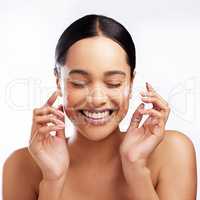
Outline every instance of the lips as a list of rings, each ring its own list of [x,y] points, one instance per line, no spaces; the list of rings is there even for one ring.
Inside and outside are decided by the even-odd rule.
[[[117,110],[115,109],[107,109],[97,110],[99,111],[95,110],[88,110],[82,109],[84,110],[79,110],[80,115],[85,119],[83,120],[93,125],[102,125],[106,123],[110,120],[111,117],[112,119],[113,113]]]
[[[83,114],[87,117],[94,119],[101,119],[106,117],[110,115],[110,111],[108,110],[103,111],[99,112],[91,112],[83,110],[82,113]]]
[[[87,115],[87,113],[96,114],[100,114],[107,113],[111,114],[114,110],[115,109],[108,109],[96,110],[92,110],[84,109],[79,111],[82,112],[82,113]]]

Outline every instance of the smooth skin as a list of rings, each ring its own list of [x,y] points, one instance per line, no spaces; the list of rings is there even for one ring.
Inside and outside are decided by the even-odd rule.
[[[146,83],[146,91],[141,91],[141,103],[133,114],[128,130],[122,134],[118,128],[119,123],[127,113],[132,86],[130,79],[130,68],[127,64],[124,50],[115,42],[102,36],[81,40],[72,45],[69,50],[65,67],[69,72],[79,68],[89,74],[74,73],[66,77],[65,87],[66,95],[61,91],[60,78],[56,78],[57,89],[42,107],[34,109],[30,141],[28,147],[17,150],[10,155],[4,164],[3,173],[3,200],[45,200],[83,199],[96,200],[141,200],[145,199],[152,200],[192,200],[196,200],[197,175],[195,150],[192,141],[183,133],[173,130],[164,130],[170,111],[169,105],[156,91],[150,84]],[[64,106],[65,112],[75,123],[80,120],[77,108],[86,109],[91,108],[113,108],[117,109],[112,121],[101,127],[97,127],[83,123],[76,123],[76,130],[73,138],[66,139],[64,127],[64,113],[61,104],[57,109],[52,106],[58,96],[62,96],[67,102]],[[117,74],[106,75],[107,70],[116,70],[124,72],[126,76]],[[142,117],[146,114],[150,115],[143,124],[139,126]],[[153,107],[149,109],[144,108],[143,103],[152,103]],[[126,87],[129,87],[129,96],[123,95]],[[54,137],[48,133],[53,130],[57,132]],[[83,81],[84,85],[74,85],[78,81]],[[51,127],[46,123],[52,123]]]

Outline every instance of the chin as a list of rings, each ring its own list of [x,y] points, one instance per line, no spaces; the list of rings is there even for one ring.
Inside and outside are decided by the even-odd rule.
[[[107,123],[97,124],[90,123],[87,121],[80,121],[80,118],[79,121],[75,120],[73,122],[75,126],[79,133],[85,137],[89,140],[94,141],[98,141],[103,140],[110,136],[118,127],[119,125],[119,121],[122,121],[120,120],[119,119],[119,115],[118,118],[113,118],[109,121]]]
[[[117,127],[113,127],[107,128],[109,127],[105,128],[106,127],[102,128],[99,128],[95,130],[91,128],[85,127],[77,127],[79,134],[81,134],[81,135],[89,140],[94,141],[100,141],[105,139],[109,137],[113,132],[114,131],[115,131]]]

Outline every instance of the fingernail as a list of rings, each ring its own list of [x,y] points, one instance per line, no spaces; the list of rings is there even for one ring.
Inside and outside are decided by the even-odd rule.
[[[153,89],[152,85],[150,83],[146,82],[148,88],[152,88]]]
[[[141,103],[140,107],[143,108],[144,108],[144,103]]]
[[[149,92],[150,87],[149,89],[149,85],[147,81],[146,83],[146,87]]]

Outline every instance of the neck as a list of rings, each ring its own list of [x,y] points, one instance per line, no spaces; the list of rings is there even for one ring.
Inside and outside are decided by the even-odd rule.
[[[78,166],[88,166],[88,164],[91,166],[104,166],[109,164],[107,163],[111,163],[114,159],[119,158],[119,147],[122,140],[122,135],[118,126],[118,128],[107,137],[105,139],[98,141],[93,141],[89,140],[76,130],[74,135],[73,137],[69,139],[69,148],[71,159],[74,164],[78,164]]]

